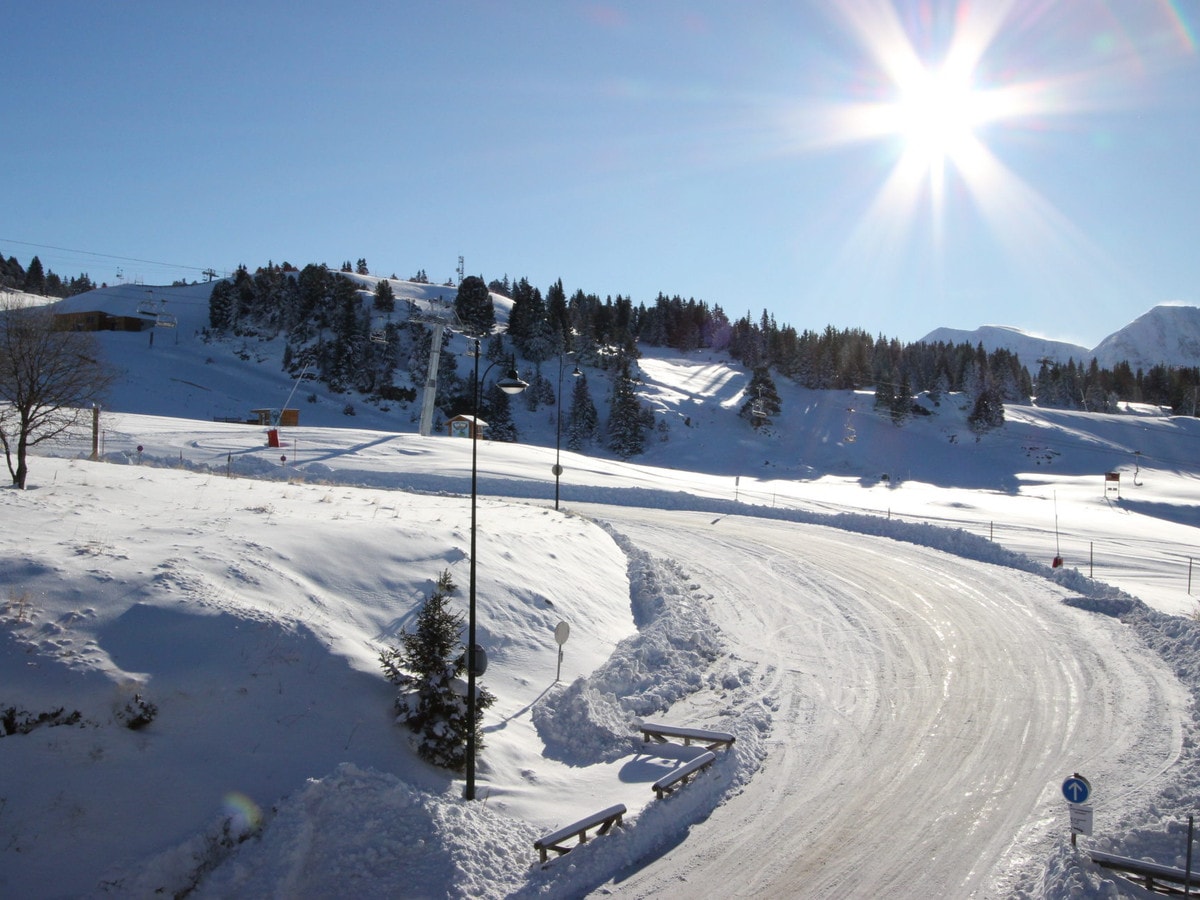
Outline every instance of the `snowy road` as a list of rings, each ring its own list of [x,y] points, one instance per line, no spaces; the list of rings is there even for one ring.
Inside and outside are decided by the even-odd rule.
[[[1065,591],[1035,576],[958,558],[922,547],[817,527],[700,513],[581,505],[577,511],[605,521],[651,554],[674,558],[712,598],[711,609],[732,654],[754,669],[774,714],[765,765],[745,790],[694,828],[688,840],[603,889],[621,897],[694,897],[703,886],[721,885],[723,894],[742,897],[1009,896],[1044,862],[1047,838],[1067,831],[1060,781],[1073,771],[1084,772],[1097,788],[1097,827],[1161,774],[1179,755],[1185,694],[1161,662],[1139,648],[1118,622],[1064,605]],[[728,700],[700,694],[688,709],[672,709],[672,721],[713,719]]]

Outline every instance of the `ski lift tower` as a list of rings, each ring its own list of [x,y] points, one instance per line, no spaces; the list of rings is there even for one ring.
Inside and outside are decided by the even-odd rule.
[[[421,301],[411,301],[409,320],[423,324],[431,328],[432,333],[429,366],[424,388],[420,426],[420,434],[424,437],[431,436],[443,334],[446,327],[460,328],[461,324],[452,304],[439,300]]]

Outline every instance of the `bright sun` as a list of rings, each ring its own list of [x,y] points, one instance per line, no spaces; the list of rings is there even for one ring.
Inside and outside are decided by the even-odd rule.
[[[929,70],[921,70],[900,88],[900,96],[894,108],[896,118],[895,129],[905,142],[907,152],[915,155],[928,166],[939,166],[947,160],[958,161],[965,156],[974,140],[974,129],[984,120],[983,105],[966,80]]]

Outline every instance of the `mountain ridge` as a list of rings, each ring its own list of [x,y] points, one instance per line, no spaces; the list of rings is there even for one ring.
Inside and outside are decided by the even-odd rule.
[[[1070,360],[1087,365],[1094,357],[1101,368],[1110,369],[1122,362],[1127,362],[1132,370],[1146,370],[1156,365],[1192,367],[1200,365],[1200,307],[1181,304],[1159,304],[1108,336],[1093,348],[1030,334],[1012,326],[984,325],[972,330],[936,328],[919,340],[929,343],[937,342],[982,344],[988,352],[1003,348],[1016,354],[1029,371],[1036,373],[1042,359],[1062,365]]]

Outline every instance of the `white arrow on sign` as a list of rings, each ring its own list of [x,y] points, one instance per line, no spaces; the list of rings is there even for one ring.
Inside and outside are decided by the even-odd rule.
[[[1081,804],[1087,801],[1091,793],[1091,786],[1087,779],[1077,773],[1063,781],[1062,788],[1063,795],[1069,803]]]

